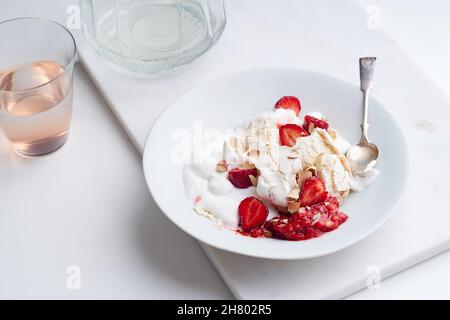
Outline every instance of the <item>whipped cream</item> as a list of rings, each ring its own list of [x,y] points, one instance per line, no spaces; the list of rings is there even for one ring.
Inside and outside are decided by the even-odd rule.
[[[371,184],[376,177],[379,173],[379,171],[378,170],[373,168],[366,172],[362,174],[361,173],[355,174],[354,172],[351,180],[350,183],[351,190],[355,192],[360,192],[364,190],[369,184]]]

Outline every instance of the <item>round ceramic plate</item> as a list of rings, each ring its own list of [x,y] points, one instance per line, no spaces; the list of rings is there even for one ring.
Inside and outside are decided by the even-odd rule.
[[[341,80],[319,73],[293,69],[277,69],[243,71],[216,78],[196,87],[177,100],[164,111],[153,126],[146,143],[143,162],[146,181],[155,201],[165,215],[180,228],[197,239],[211,246],[232,252],[249,256],[273,259],[303,259],[329,254],[347,247],[368,236],[378,228],[392,215],[406,184],[409,164],[406,141],[401,129],[395,120],[385,107],[375,100],[371,98],[369,121],[371,125],[369,132],[370,139],[378,145],[380,152],[378,167],[380,173],[374,182],[361,193],[351,193],[341,208],[350,218],[336,230],[314,239],[299,242],[271,239],[246,237],[225,229],[217,228],[214,222],[195,213],[192,201],[187,198],[183,181],[183,163],[173,159],[174,150],[179,142],[177,136],[181,132],[193,136],[200,123],[204,130],[211,128],[224,130],[234,128],[246,119],[250,119],[265,111],[270,110],[279,97],[286,95],[296,95],[302,102],[302,114],[316,110],[325,115],[332,127],[337,129],[345,139],[355,142],[359,139],[362,113],[362,100],[359,88]]]

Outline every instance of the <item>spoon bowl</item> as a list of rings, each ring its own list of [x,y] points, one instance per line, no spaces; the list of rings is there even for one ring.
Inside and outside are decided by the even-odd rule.
[[[379,152],[377,147],[375,144],[368,142],[361,142],[357,144],[352,146],[348,150],[346,154],[347,160],[353,173],[364,173],[368,171],[375,166],[378,158]]]

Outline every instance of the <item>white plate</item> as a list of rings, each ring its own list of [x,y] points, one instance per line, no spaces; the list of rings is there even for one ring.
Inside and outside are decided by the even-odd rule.
[[[271,239],[244,237],[228,230],[218,229],[212,221],[198,215],[193,210],[193,203],[186,197],[182,178],[183,164],[172,161],[172,151],[177,142],[171,139],[173,132],[182,128],[192,133],[194,121],[202,121],[204,129],[211,128],[228,129],[236,126],[245,119],[249,119],[272,108],[275,101],[283,95],[296,95],[302,102],[302,114],[316,110],[324,114],[328,119],[332,127],[336,128],[343,136],[351,141],[358,141],[360,132],[361,112],[361,94],[358,87],[338,79],[316,72],[292,69],[261,69],[238,72],[214,79],[194,88],[176,101],[165,110],[154,124],[146,142],[143,162],[146,181],[155,201],[168,218],[184,231],[201,241],[214,247],[236,253],[250,256],[273,259],[299,259],[315,257],[331,253],[347,247],[368,236],[383,224],[392,214],[405,187],[409,168],[408,152],[405,138],[400,127],[390,113],[377,100],[371,99],[369,121],[371,125],[368,137],[379,146],[380,158],[377,167],[381,172],[376,180],[362,193],[352,193],[342,207],[342,211],[349,215],[349,219],[339,228],[318,238],[305,241],[296,242]],[[380,243],[381,247],[389,244]]]

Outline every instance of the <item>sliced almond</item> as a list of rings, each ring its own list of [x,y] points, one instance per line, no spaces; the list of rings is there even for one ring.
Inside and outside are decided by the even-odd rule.
[[[331,137],[332,136],[328,135],[327,131],[323,130],[318,130],[319,135],[327,148],[333,153],[339,155],[340,153],[340,152],[336,147],[331,139]]]
[[[350,192],[350,189],[347,190],[339,192],[339,194],[338,198],[341,203],[345,198],[347,198]]]
[[[338,138],[337,137],[337,133],[336,130],[332,129],[328,129],[328,134],[334,139]]]
[[[206,209],[198,205],[194,207],[194,211],[199,215],[205,217],[209,219],[214,220],[214,215]]]
[[[348,163],[347,159],[344,155],[340,154],[342,155],[339,155],[339,159],[341,163],[344,168],[345,171],[349,173],[350,177],[352,177],[351,169]]]
[[[313,225],[319,221],[321,217],[321,213],[320,212],[316,213],[312,218],[312,222],[311,225]]]
[[[298,187],[296,187],[292,189],[288,194],[288,198],[292,199],[296,199],[295,200],[299,198],[300,188]]]
[[[254,175],[249,175],[249,178],[253,186],[256,186],[257,184],[257,177],[253,176]]]
[[[222,173],[227,171],[227,165],[225,160],[221,160],[217,163],[216,167],[216,171]]]
[[[297,174],[297,184],[301,186],[306,179],[313,176],[312,175],[309,171],[302,171]]]
[[[297,174],[297,183],[300,187],[302,185],[305,180],[316,175],[317,171],[316,172],[316,168],[311,166],[301,171]]]
[[[300,208],[300,202],[295,200],[288,200],[288,209],[289,213],[293,214],[298,212]]]
[[[306,168],[305,171],[309,171],[310,172],[312,176],[316,176],[317,174],[317,168],[314,166],[310,166]]]

